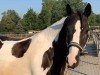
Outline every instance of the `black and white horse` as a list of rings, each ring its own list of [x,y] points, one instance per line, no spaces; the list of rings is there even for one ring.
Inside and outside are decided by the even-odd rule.
[[[15,57],[14,60],[10,61],[10,62],[7,66],[2,69],[4,70],[0,70],[0,75],[64,75],[64,71],[66,66],[66,63],[68,63],[68,67],[73,68],[77,66],[75,65],[79,62],[78,57],[79,57],[78,55],[82,50],[84,46],[86,43],[88,36],[88,28],[89,30],[88,23],[88,18],[91,13],[91,5],[89,4],[88,3],[83,13],[78,11],[76,13],[71,9],[70,5],[67,5],[66,8],[68,16],[69,17],[65,17],[60,20],[47,28],[39,33],[38,33],[31,37],[20,41],[13,41],[14,43],[10,46],[12,46],[10,50],[10,55],[12,55],[12,58]],[[1,45],[1,49],[5,43],[1,43],[2,47]],[[9,41],[7,42],[9,42],[8,44],[11,42]],[[0,58],[1,60],[1,56]]]

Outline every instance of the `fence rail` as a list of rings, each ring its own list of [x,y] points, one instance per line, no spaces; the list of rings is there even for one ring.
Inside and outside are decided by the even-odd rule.
[[[31,34],[0,34],[0,36],[4,36],[17,39],[21,39],[29,37],[35,34],[35,33]]]
[[[93,40],[97,50],[97,55],[100,56],[100,33],[98,32],[93,32],[92,34]]]
[[[22,34],[15,34],[11,33],[5,34],[0,34],[0,36],[4,36],[17,39],[21,39],[29,37],[35,34],[41,32],[39,31],[30,30],[29,32],[25,34],[26,33]]]

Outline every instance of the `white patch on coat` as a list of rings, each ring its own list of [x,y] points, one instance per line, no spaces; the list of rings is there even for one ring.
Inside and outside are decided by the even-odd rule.
[[[10,41],[2,41],[3,44],[0,50],[0,72],[4,70],[4,68],[8,66],[10,63],[16,59],[16,57],[12,56],[11,52],[12,53],[11,51],[13,46],[16,42]],[[1,75],[1,74],[0,73],[0,75]]]
[[[79,19],[76,23],[75,28],[76,32],[73,34],[73,38],[71,42],[75,42],[79,44],[80,36],[81,28],[80,30],[81,27]]]
[[[17,58],[13,56],[12,55],[12,49],[13,45],[18,41],[3,41],[2,44],[3,42],[2,48],[0,50],[0,62],[9,62],[14,60],[15,59]]]
[[[75,42],[79,44],[80,39],[80,35],[81,29],[80,30],[81,27],[79,19],[76,23],[75,28],[76,31],[75,32],[73,35],[72,41],[70,42]],[[76,47],[70,47],[70,51],[74,50],[75,51],[80,50]]]
[[[68,56],[68,61],[70,66],[71,66],[75,63],[77,62],[75,58],[78,53],[79,49],[76,47],[73,46],[69,48],[69,52],[70,52]],[[76,22],[75,29],[76,31],[73,35],[72,41],[70,42],[75,42],[79,44],[80,36],[81,29],[79,28],[81,28],[81,24],[79,20]]]

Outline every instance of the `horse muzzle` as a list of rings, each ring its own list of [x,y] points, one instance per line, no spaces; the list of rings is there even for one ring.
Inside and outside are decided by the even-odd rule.
[[[68,46],[68,49],[73,46],[79,48],[78,54],[77,54],[75,58],[77,62],[75,63],[71,66],[67,65],[69,66],[66,67],[74,69],[75,68],[79,65],[79,59],[80,61],[79,55],[80,57],[80,52],[84,51],[83,50],[83,49],[79,44],[75,42],[71,42]],[[68,62],[68,58],[66,59],[68,64],[70,64]]]
[[[75,68],[79,65],[79,59],[80,61],[79,55],[80,57],[80,52],[78,52],[77,56],[75,58],[77,62],[75,63],[71,66],[69,66],[68,59],[67,57],[67,63],[68,63],[67,67],[70,68],[74,69]]]

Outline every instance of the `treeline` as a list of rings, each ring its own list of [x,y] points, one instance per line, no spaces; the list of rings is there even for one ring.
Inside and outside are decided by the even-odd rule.
[[[29,29],[30,30],[40,30],[44,29],[60,19],[65,16],[67,16],[66,9],[66,4],[70,4],[71,6],[74,10],[78,10],[83,11],[83,10],[85,7],[87,3],[85,3],[81,0],[42,0],[42,9],[40,13],[39,14],[35,12],[32,8],[28,9],[27,13],[24,14],[22,18],[21,18],[15,10],[8,10],[2,13],[2,17],[0,23],[0,33],[8,33],[10,32],[19,34],[20,33],[27,33]],[[89,25],[100,25],[100,14],[98,15],[97,15],[93,13],[92,14],[89,18]]]

